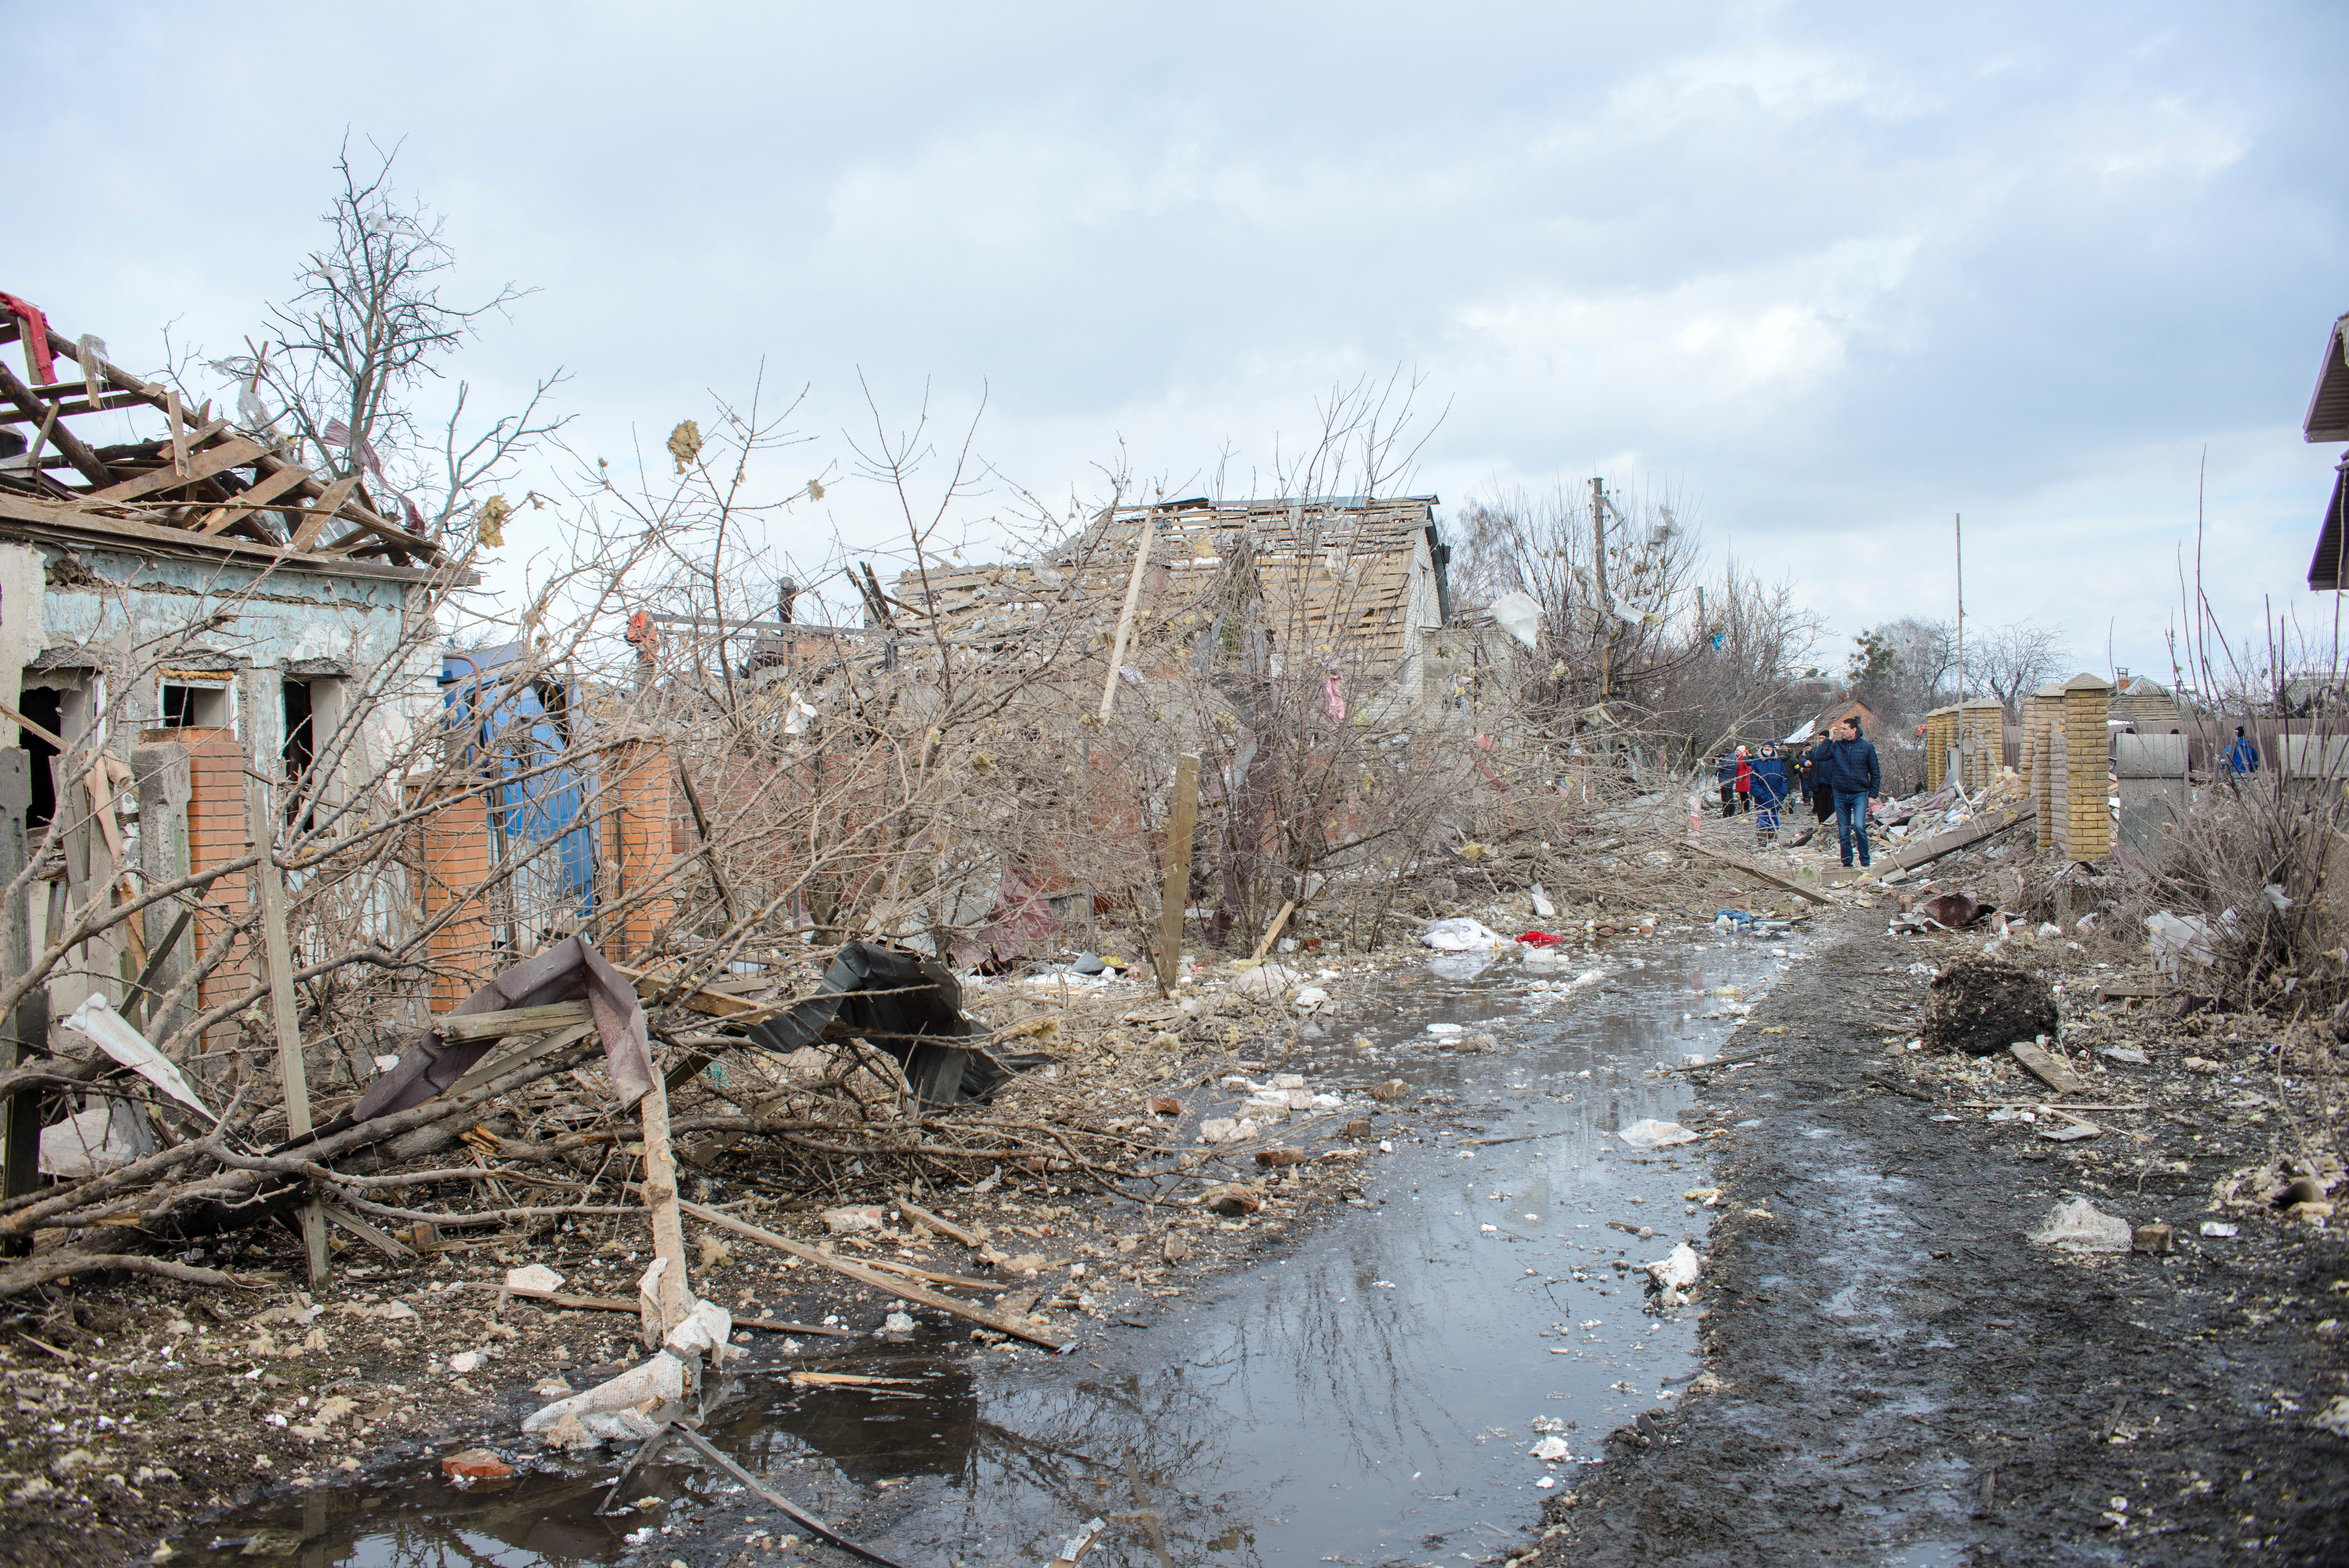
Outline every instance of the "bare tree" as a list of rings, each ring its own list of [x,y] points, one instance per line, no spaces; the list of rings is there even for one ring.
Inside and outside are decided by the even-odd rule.
[[[510,503],[481,493],[510,476],[517,460],[568,419],[547,411],[548,396],[566,378],[559,369],[539,379],[519,410],[485,417],[473,410],[471,384],[460,379],[444,406],[428,413],[424,391],[481,321],[535,292],[510,283],[473,304],[457,304],[445,293],[457,263],[442,218],[416,200],[403,200],[391,181],[397,149],[378,152],[369,170],[354,163],[347,143],[335,163],[339,186],[324,215],[328,242],[305,260],[293,297],[270,310],[271,330],[245,353],[211,361],[212,368],[235,381],[237,415],[249,428],[277,441],[282,453],[323,472],[353,479],[366,504],[421,535],[438,537],[459,515],[475,513],[483,543],[496,547]]]
[[[1951,700],[1957,657],[1954,630],[1949,622],[1908,616],[1870,627],[1855,638],[1855,651],[1847,656],[1846,676],[1853,693],[1884,717],[1913,717]]]
[[[2023,619],[1982,634],[1967,658],[1969,667],[2013,715],[2020,716],[2022,703],[2034,689],[2061,674],[2069,655],[2060,632]]]

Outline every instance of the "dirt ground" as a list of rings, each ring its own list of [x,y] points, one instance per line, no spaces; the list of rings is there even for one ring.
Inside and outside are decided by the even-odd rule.
[[[1982,944],[1981,936],[1889,937],[1882,910],[1844,913],[1838,943],[1776,988],[1724,1054],[1766,1047],[1764,1059],[1718,1075],[1701,1126],[1729,1130],[1717,1180],[1729,1194],[1706,1258],[1703,1377],[1677,1409],[1653,1412],[1609,1438],[1608,1462],[1547,1507],[1536,1568],[1550,1564],[1888,1563],[2338,1563],[2349,1560],[2349,1442],[2311,1422],[2348,1388],[2349,1253],[2339,1229],[2226,1194],[2232,1181],[2294,1146],[2285,1106],[2305,1099],[2278,1085],[2268,1020],[2209,1014],[2180,1021],[2175,999],[2091,1003],[2088,955],[2054,942],[2023,948],[2025,965],[2069,975],[2063,1048],[2092,1083],[2077,1103],[2147,1108],[2091,1114],[2102,1134],[2061,1144],[2040,1135],[2061,1119],[1989,1121],[1980,1105],[2054,1098],[2013,1065],[1911,1052],[1930,968]],[[2073,1197],[2137,1224],[2161,1219],[2177,1228],[2175,1253],[2067,1255],[2024,1239],[2055,1203]],[[2103,1044],[2142,1048],[2145,1067],[2096,1057]],[[2240,1227],[2232,1240],[2201,1235],[2205,1219]]]
[[[13,1398],[0,1416],[0,1563],[40,1568],[159,1562],[211,1540],[206,1523],[224,1511],[484,1444],[527,1467],[539,1458],[518,1419],[546,1399],[612,1377],[642,1357],[634,1315],[503,1298],[496,1286],[508,1267],[539,1262],[558,1271],[568,1294],[628,1300],[650,1254],[640,1219],[591,1219],[536,1239],[458,1243],[421,1263],[397,1262],[354,1247],[338,1253],[331,1284],[315,1295],[294,1287],[301,1253],[291,1233],[274,1226],[251,1233],[242,1254],[218,1260],[242,1277],[274,1276],[244,1294],[139,1277],[86,1280],[0,1320],[0,1367]],[[1361,1149],[1328,1116],[1283,1130],[1317,1159],[1267,1171],[1244,1153],[1220,1163],[1262,1206],[1249,1213],[1112,1205],[1015,1171],[990,1193],[923,1197],[941,1217],[979,1233],[993,1261],[885,1208],[885,1230],[828,1236],[816,1202],[765,1200],[746,1181],[704,1178],[690,1194],[778,1232],[858,1259],[878,1258],[992,1284],[947,1293],[1055,1330],[1143,1313],[1284,1242],[1356,1189]],[[1001,1358],[1050,1353],[883,1294],[688,1220],[696,1291],[743,1319],[812,1325],[815,1333],[738,1329],[766,1358],[849,1344],[823,1328],[870,1337],[895,1310],[974,1340],[971,1355]],[[1226,1048],[1155,1060],[1148,1081],[1123,1074],[1102,1092],[1135,1101],[1268,1065]],[[1266,1018],[1226,1015],[1198,1032],[1221,1046],[1261,1033]]]

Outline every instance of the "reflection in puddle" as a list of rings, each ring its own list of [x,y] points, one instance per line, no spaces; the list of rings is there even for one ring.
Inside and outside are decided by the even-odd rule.
[[[1694,1311],[1647,1315],[1638,1265],[1704,1232],[1683,1191],[1703,1184],[1702,1145],[1638,1154],[1609,1135],[1642,1117],[1670,1119],[1691,1096],[1682,1079],[1647,1069],[1717,1048],[1734,1018],[1689,1016],[1691,995],[1736,985],[1749,1003],[1775,969],[1768,946],[1733,942],[1676,951],[1651,940],[1569,959],[1562,973],[1609,972],[1550,1011],[1514,957],[1457,980],[1422,971],[1370,984],[1340,1027],[1286,1064],[1319,1085],[1381,1080],[1399,1068],[1426,1098],[1386,1119],[1395,1150],[1366,1170],[1361,1200],[1246,1272],[1116,1309],[1143,1328],[1095,1319],[1069,1357],[980,1347],[941,1331],[830,1356],[826,1367],[916,1380],[909,1387],[797,1387],[754,1362],[704,1429],[745,1465],[851,1534],[911,1564],[1034,1561],[1090,1517],[1112,1522],[1088,1567],[1496,1558],[1618,1424],[1674,1394],[1694,1369]],[[665,1501],[614,1520],[595,1515],[611,1465],[530,1472],[502,1493],[460,1493],[430,1478],[288,1500],[181,1544],[208,1567],[272,1556],[312,1568],[728,1562],[743,1544],[765,1548],[790,1529],[728,1480],[682,1463],[649,1468],[640,1489]],[[1423,1030],[1434,1021],[1495,1034],[1499,1051],[1454,1055]],[[1561,1440],[1573,1460],[1546,1466],[1529,1451],[1546,1437]]]

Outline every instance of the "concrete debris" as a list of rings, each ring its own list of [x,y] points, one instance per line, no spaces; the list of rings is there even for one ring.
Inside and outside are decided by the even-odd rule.
[[[1700,1270],[1700,1258],[1692,1247],[1684,1242],[1674,1247],[1665,1258],[1641,1265],[1657,1297],[1657,1305],[1668,1308],[1684,1305],[1687,1290],[1696,1283]]]
[[[503,1277],[503,1284],[506,1289],[551,1292],[559,1289],[564,1282],[564,1276],[543,1264],[533,1264],[507,1270]]]
[[[886,1226],[885,1212],[881,1206],[869,1204],[836,1207],[824,1210],[822,1214],[823,1222],[829,1233],[836,1234],[878,1232]]]
[[[2038,1228],[2027,1233],[2028,1241],[2072,1253],[2129,1253],[2134,1243],[2133,1229],[2127,1221],[2100,1212],[2085,1198],[2057,1203],[2045,1216]]]

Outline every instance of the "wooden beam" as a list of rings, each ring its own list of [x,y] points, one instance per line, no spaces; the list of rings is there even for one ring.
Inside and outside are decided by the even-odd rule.
[[[1818,905],[1828,905],[1831,901],[1818,893],[1792,882],[1748,865],[1742,861],[1695,844],[1682,843],[1682,848],[1735,870],[1756,880],[1798,896]]]
[[[584,999],[540,1006],[465,1015],[445,1015],[434,1021],[434,1027],[450,1043],[499,1038],[508,1035],[556,1029],[592,1022],[589,1006]]]
[[[254,511],[264,510],[289,491],[298,488],[309,470],[290,465],[272,473],[262,474],[254,483],[200,520],[194,531],[212,535]]]
[[[1915,844],[1901,848],[1888,857],[1898,870],[1911,870],[2004,831],[2023,822],[2035,819],[2035,806],[2009,806]]]
[[[271,1010],[286,1111],[288,1138],[300,1139],[312,1132],[313,1125],[305,1067],[298,1028],[283,875],[274,858],[274,826],[271,796],[258,769],[266,758],[248,756],[245,788],[249,841],[260,855],[253,875],[258,885]],[[324,1285],[328,1276],[326,1219],[316,1198],[298,1211],[312,1285]],[[255,712],[254,701],[262,683],[255,669],[243,683],[247,715]]]
[[[333,480],[305,511],[293,514],[300,519],[298,525],[292,532],[287,548],[292,552],[305,552],[310,550],[317,536],[338,514],[357,482],[356,474]]]
[[[1162,993],[1171,995],[1177,976],[1184,915],[1187,905],[1192,840],[1195,833],[1200,758],[1195,752],[1180,756],[1171,808],[1167,872],[1164,886],[1159,925],[1158,976]]]
[[[834,1272],[876,1290],[975,1322],[993,1332],[1024,1339],[1058,1352],[1073,1341],[1064,1341],[1030,1325],[911,1284],[858,1263],[847,1261],[750,1224],[717,1210],[686,1200],[679,1206],[698,1219]]]
[[[1261,961],[1269,950],[1297,906],[1294,900],[1285,903],[1251,954],[1251,961]]]
[[[646,1308],[642,1329],[647,1348],[657,1349],[690,1312],[693,1298],[688,1284],[677,1177],[670,1144],[666,1084],[661,1074],[655,1072],[649,1090],[638,1103],[643,1137],[644,1196],[651,1225],[654,1254],[664,1262],[652,1301]]]
[[[49,438],[91,485],[105,486],[114,482],[110,469],[79,437],[60,423],[52,429]],[[4,364],[0,362],[0,391],[34,420],[43,419],[49,411],[27,385]]]
[[[171,469],[160,469],[93,492],[80,499],[88,501],[124,502],[205,479],[254,460],[264,450],[259,443],[240,436],[215,447],[202,449],[187,459],[184,473]]]
[[[976,1251],[983,1244],[977,1234],[943,1218],[932,1212],[916,1204],[900,1195],[898,1204],[901,1212],[935,1233]]]
[[[1146,573],[1155,520],[1146,513],[1141,520],[1133,562],[1115,632],[1103,693],[1097,715],[1099,722],[1105,724],[1111,717],[1124,655],[1129,644]]]

